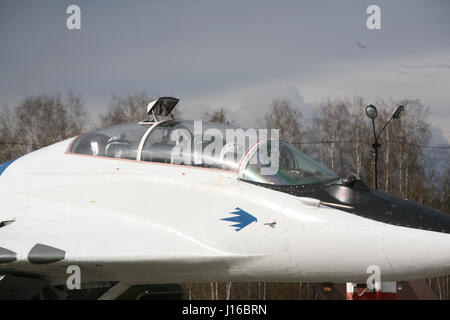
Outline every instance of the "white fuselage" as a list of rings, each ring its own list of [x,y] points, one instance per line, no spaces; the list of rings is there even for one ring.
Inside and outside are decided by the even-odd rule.
[[[19,158],[0,177],[0,220],[16,220],[0,230],[0,245],[17,253],[17,262],[0,265],[0,270],[43,275],[53,284],[64,284],[68,276],[66,270],[69,265],[79,265],[83,283],[103,281],[121,281],[131,284],[217,281],[263,281],[366,282],[368,266],[380,266],[382,281],[405,280],[450,273],[450,234],[394,226],[360,217],[356,215],[242,181],[237,172],[70,154],[66,152],[72,140],[70,139]],[[28,260],[28,253],[37,242],[66,251],[64,260],[48,264],[31,264]],[[225,220],[235,208],[240,208],[258,219],[238,231],[230,225],[234,223]]]

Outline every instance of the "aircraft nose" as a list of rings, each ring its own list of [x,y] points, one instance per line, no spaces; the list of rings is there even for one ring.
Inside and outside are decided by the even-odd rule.
[[[422,230],[432,231],[450,234],[450,214],[445,213],[419,204],[415,202],[406,200],[377,190],[370,189],[366,187],[362,189],[358,187],[350,188],[342,186],[332,186],[327,188],[328,195],[341,202],[354,208],[348,211],[361,216],[370,219],[393,225]]]
[[[391,225],[386,227],[383,237],[383,245],[387,260],[393,269],[397,277],[409,276],[412,278],[429,277],[431,275],[444,275],[450,273],[450,215],[446,213],[421,205],[415,202],[402,199],[376,190],[372,190],[373,195],[381,201],[375,210],[378,220],[382,221]]]
[[[394,278],[400,279],[404,276],[406,281],[409,274],[411,278],[423,278],[436,275],[445,275],[450,273],[450,234],[445,233],[405,228],[400,228],[388,227],[384,233],[383,238],[383,248],[387,259],[394,272]]]

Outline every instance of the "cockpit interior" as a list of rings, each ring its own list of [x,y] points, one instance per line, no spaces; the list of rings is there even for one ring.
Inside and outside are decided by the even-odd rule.
[[[168,120],[157,122],[145,122],[121,124],[83,134],[76,138],[70,149],[70,153],[131,160],[209,168],[236,171],[243,169],[242,179],[259,183],[281,185],[294,185],[316,183],[321,183],[338,178],[335,174],[307,156],[288,143],[281,141],[276,145],[279,151],[277,171],[272,174],[261,174],[263,168],[271,165],[272,140],[268,139],[260,141],[255,145],[249,145],[249,141],[215,141],[215,137],[207,134],[212,129],[216,130],[225,138],[227,129],[238,129],[233,126],[207,122],[202,122],[200,133],[195,128],[194,121],[185,121]],[[266,148],[267,152],[258,152],[262,147]],[[210,149],[208,153],[202,151]]]

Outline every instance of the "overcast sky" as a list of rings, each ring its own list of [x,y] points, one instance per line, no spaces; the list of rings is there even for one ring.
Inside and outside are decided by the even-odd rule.
[[[38,1],[0,0],[0,105],[13,106],[26,95],[72,91],[81,93],[90,111],[94,113],[105,110],[112,94],[119,95],[144,91],[153,96],[171,95],[181,98],[183,113],[197,115],[206,110],[223,107],[232,110],[234,115],[247,121],[262,116],[273,98],[288,98],[307,112],[311,105],[326,97],[362,95],[368,101],[383,98],[419,98],[431,109],[433,125],[441,129],[444,136],[450,140],[450,0],[417,1],[413,0],[379,1],[374,0],[248,1],[180,1],[94,0],[84,1],[42,0]],[[75,3],[81,7],[81,30],[67,30],[66,25],[66,7]],[[381,6],[381,30],[369,30],[366,26],[367,8],[371,3]]]

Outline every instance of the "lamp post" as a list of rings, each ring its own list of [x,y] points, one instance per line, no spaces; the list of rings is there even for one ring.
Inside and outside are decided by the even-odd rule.
[[[366,107],[366,114],[372,121],[373,132],[374,138],[374,142],[372,145],[372,160],[373,188],[376,189],[378,188],[377,169],[378,153],[378,149],[380,146],[378,139],[384,130],[391,121],[399,118],[403,115],[405,110],[404,106],[398,106],[394,111],[384,126],[378,134],[376,134],[375,123],[375,119],[377,116],[377,110],[375,106],[371,105]]]

